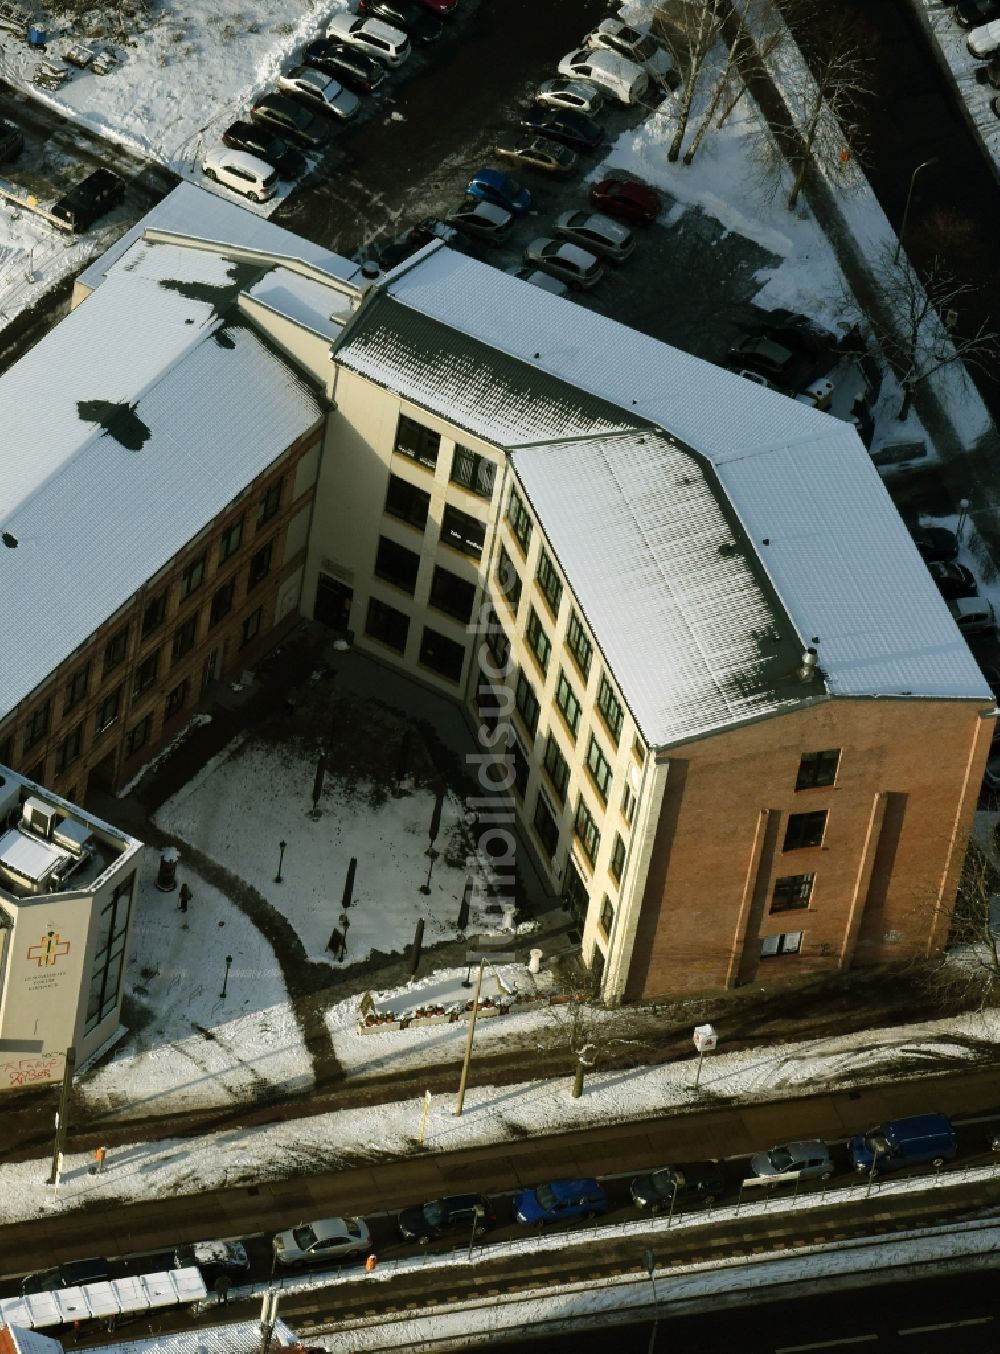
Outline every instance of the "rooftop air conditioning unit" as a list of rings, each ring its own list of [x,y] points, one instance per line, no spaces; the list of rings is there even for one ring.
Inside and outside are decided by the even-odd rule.
[[[22,810],[22,824],[39,836],[48,841],[51,837],[54,824],[57,814],[55,808],[45,803],[36,797],[29,797],[24,803]]]

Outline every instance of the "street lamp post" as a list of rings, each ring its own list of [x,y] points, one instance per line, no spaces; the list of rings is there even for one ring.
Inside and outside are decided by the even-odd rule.
[[[468,1260],[471,1262],[475,1240],[479,1230],[479,1226],[484,1214],[484,1208],[477,1204],[473,1210],[473,1219],[468,1251]]]
[[[654,1307],[653,1312],[653,1321],[647,1354],[653,1354],[656,1339],[658,1323],[658,1298],[655,1281],[655,1275],[656,1263],[655,1258],[651,1250],[647,1248],[644,1252],[644,1261],[652,1289]]]
[[[970,500],[961,497],[958,504],[959,510],[959,516],[957,524],[956,533],[957,537],[961,542],[970,504]]]
[[[279,841],[279,863],[274,882],[279,883],[283,882],[282,875],[282,868],[284,855],[287,845],[285,840]]]
[[[938,163],[939,157],[934,156],[918,164],[913,170],[911,175],[902,218],[897,237],[897,242],[893,257],[893,264],[898,262],[906,229],[915,182],[918,175],[922,170]]]
[[[220,995],[220,999],[225,998],[227,993],[228,979],[233,959],[232,955],[227,955],[225,959],[225,972],[223,985]]]

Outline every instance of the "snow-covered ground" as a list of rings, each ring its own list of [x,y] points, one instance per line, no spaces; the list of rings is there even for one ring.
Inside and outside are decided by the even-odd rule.
[[[967,43],[972,31],[958,25],[955,16],[955,6],[942,0],[916,0],[915,7],[923,22],[923,27],[939,50],[943,64],[949,72],[960,99],[968,110],[968,119],[974,128],[987,155],[991,158],[996,172],[1000,173],[1000,119],[990,104],[998,92],[988,83],[980,83],[975,75],[986,63],[970,54]]]

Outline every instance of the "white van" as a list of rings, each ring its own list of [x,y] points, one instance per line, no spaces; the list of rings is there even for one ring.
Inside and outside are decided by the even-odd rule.
[[[974,29],[967,39],[967,47],[971,54],[978,59],[986,59],[993,55],[1000,47],[1000,20],[993,21]]]
[[[274,195],[278,179],[277,171],[269,163],[249,153],[224,147],[219,147],[206,153],[202,167],[206,176],[244,195],[262,203]]]
[[[630,105],[640,102],[648,90],[649,76],[643,68],[634,62],[609,50],[581,48],[564,56],[558,66],[559,74],[570,79],[584,79],[595,85],[605,94],[623,104]]]

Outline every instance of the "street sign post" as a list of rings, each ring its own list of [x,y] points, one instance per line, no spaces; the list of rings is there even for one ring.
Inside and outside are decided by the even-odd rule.
[[[714,1050],[717,1044],[717,1032],[712,1025],[707,1023],[695,1028],[693,1032],[693,1041],[698,1054],[698,1060],[694,1085],[694,1091],[698,1089],[704,1056],[706,1052]]]

